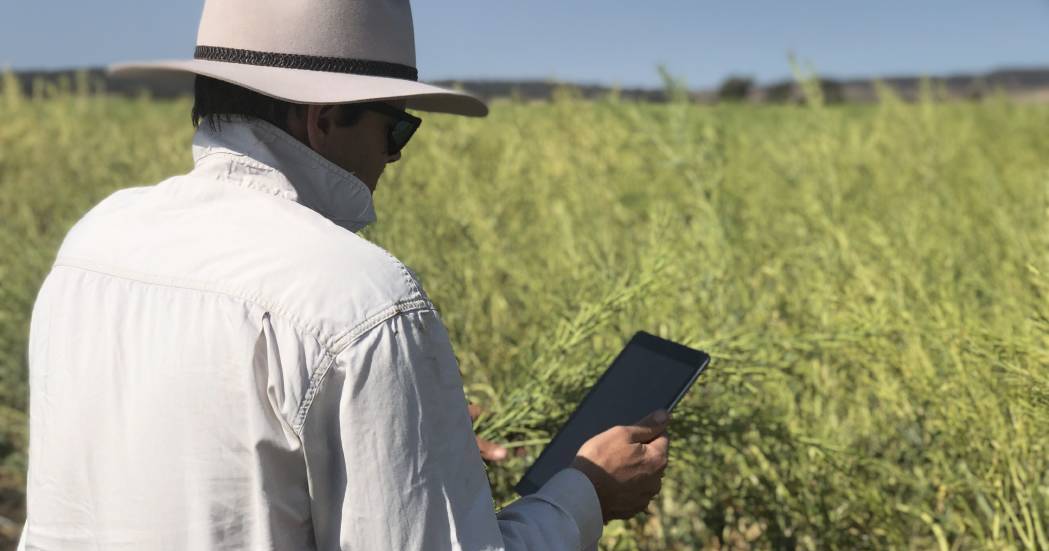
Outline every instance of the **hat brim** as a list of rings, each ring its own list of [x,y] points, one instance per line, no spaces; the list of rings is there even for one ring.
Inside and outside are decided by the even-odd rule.
[[[405,99],[409,109],[479,117],[487,116],[488,109],[484,102],[470,94],[414,81],[401,79],[299,69],[292,69],[205,60],[172,60],[166,61],[120,63],[109,67],[109,74],[115,78],[140,79],[145,80],[170,78],[174,72],[199,74],[232,83],[275,98],[295,103],[310,104],[336,104],[369,101]]]

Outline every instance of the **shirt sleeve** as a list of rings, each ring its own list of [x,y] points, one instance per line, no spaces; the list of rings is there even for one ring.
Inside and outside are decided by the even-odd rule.
[[[331,362],[319,383],[301,432],[307,468],[317,549],[462,549],[467,550],[516,549],[573,550],[594,548],[602,530],[600,507],[592,485],[583,473],[569,468],[555,476],[535,494],[518,500],[495,515],[491,493],[469,418],[462,382],[446,331],[435,311],[427,309],[399,313],[366,332]]]

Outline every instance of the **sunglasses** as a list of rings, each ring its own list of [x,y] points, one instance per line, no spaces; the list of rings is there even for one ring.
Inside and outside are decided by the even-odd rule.
[[[401,151],[421,124],[422,119],[411,115],[404,111],[384,103],[376,102],[372,103],[362,104],[362,108],[392,117],[394,122],[387,135],[387,155],[394,155]]]

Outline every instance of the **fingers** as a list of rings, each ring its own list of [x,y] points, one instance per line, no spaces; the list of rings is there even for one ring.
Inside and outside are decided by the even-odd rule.
[[[668,443],[668,438],[664,435],[649,444],[643,444],[644,450],[643,468],[647,475],[652,477],[657,483],[661,483],[661,481],[669,464]],[[657,487],[654,493],[659,491]]]
[[[641,426],[665,427],[669,420],[669,415],[667,411],[662,409],[654,411],[635,424]]]
[[[642,511],[661,490],[663,475],[668,464],[669,438],[666,433],[670,419],[667,411],[660,410],[649,415],[632,425],[614,427],[592,438],[582,445],[577,456],[578,468],[591,479],[600,499],[603,517],[606,522],[615,518],[629,518]]]
[[[497,462],[506,459],[508,454],[506,448],[480,437],[477,437],[477,444],[483,460],[491,462]]]
[[[468,410],[471,421],[475,421],[480,416],[483,411],[481,407],[475,404],[471,403],[468,406]]]
[[[664,433],[669,423],[669,414],[664,410],[657,410],[639,421],[634,425],[628,428],[632,442],[647,443],[652,441]]]
[[[665,433],[646,444],[646,455],[654,459],[661,459],[664,463],[668,457],[669,449],[669,438]]]
[[[476,440],[482,459],[491,462],[496,462],[504,460],[508,455],[506,448],[478,436]],[[475,421],[483,413],[483,409],[478,405],[471,403],[468,406],[468,411],[471,421]]]

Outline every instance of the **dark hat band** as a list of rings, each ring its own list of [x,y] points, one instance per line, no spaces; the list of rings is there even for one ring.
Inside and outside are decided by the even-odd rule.
[[[343,58],[267,52],[211,46],[196,46],[194,59],[294,69],[355,74],[367,76],[387,77],[414,81],[418,80],[417,68],[396,63],[350,58]]]

